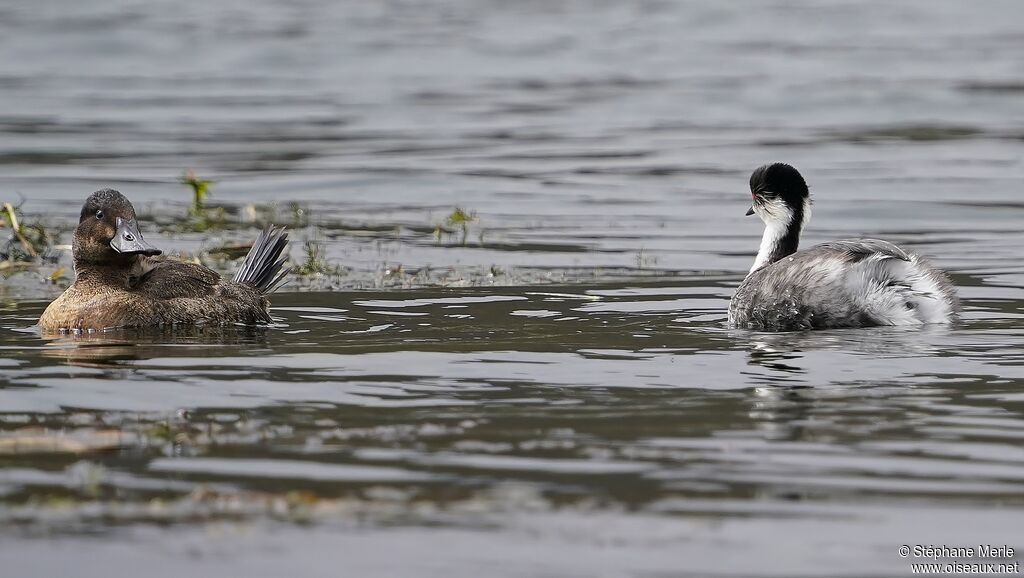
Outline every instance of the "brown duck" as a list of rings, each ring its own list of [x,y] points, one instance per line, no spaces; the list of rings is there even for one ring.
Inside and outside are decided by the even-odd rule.
[[[118,191],[106,189],[92,193],[83,207],[73,240],[73,254],[76,279],[70,287],[47,307],[39,321],[40,329],[49,332],[67,330],[99,330],[116,328],[164,326],[178,324],[253,324],[270,323],[268,295],[283,283],[287,270],[283,268],[287,234],[281,229],[271,227],[263,231],[253,245],[240,269],[230,281],[206,267],[196,264],[153,258],[162,251],[146,242],[139,231],[135,211],[129,200]]]

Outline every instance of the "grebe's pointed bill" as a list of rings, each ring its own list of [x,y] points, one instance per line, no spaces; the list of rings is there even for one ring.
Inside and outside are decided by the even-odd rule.
[[[750,216],[755,214],[754,205],[751,205],[750,207],[745,214],[745,216]]]

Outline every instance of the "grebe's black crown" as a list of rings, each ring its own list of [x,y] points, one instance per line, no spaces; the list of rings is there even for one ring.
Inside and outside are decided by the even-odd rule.
[[[809,190],[805,181],[797,169],[786,163],[773,163],[761,166],[754,171],[750,178],[750,188],[752,193],[756,195],[771,193],[781,197],[791,204],[799,204],[809,196]]]

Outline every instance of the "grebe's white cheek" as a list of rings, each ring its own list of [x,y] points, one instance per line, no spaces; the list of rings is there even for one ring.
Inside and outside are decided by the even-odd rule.
[[[765,224],[769,223],[769,218],[764,209],[758,202],[753,205],[754,214]]]
[[[789,206],[780,198],[776,198],[771,200],[766,201],[761,208],[759,215],[764,222],[769,225],[773,224],[784,225],[788,224],[793,219],[793,213]]]

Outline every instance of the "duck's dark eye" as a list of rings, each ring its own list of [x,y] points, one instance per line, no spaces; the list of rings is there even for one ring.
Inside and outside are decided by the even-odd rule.
[[[102,210],[98,210],[95,214],[96,219],[101,220],[103,219],[104,215],[103,211]]]

